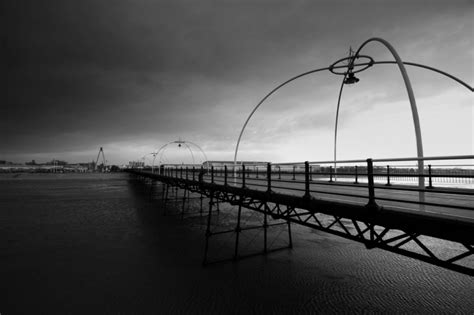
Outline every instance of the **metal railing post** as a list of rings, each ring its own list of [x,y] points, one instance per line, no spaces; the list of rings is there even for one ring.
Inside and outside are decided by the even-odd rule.
[[[369,200],[367,206],[367,207],[376,209],[378,206],[375,201],[375,192],[374,181],[373,164],[373,160],[369,158],[368,160],[367,158],[367,168],[368,186]]]
[[[214,166],[211,166],[211,183],[214,184]]]
[[[271,192],[271,163],[267,163],[267,192]]]
[[[293,167],[293,176],[292,180],[293,180],[297,179],[295,177],[296,173],[295,175],[296,170],[296,166],[294,164]]]
[[[390,179],[390,166],[388,165],[386,166],[387,170],[387,182],[385,186],[391,186]]]
[[[195,181],[195,168],[193,165],[192,171],[193,177],[193,181]]]
[[[432,165],[430,164],[429,163],[428,168],[429,182],[429,186],[426,188],[430,189],[434,188],[432,184]]]
[[[245,170],[245,166],[246,165],[242,164],[242,188],[246,188],[245,186],[246,182],[245,184],[246,180],[245,173],[246,172]]]
[[[281,180],[281,166],[278,166],[278,179]]]
[[[355,180],[354,184],[358,184],[358,167],[356,164],[355,169]]]
[[[187,181],[188,179],[188,167],[186,167],[185,170],[185,177]]]
[[[309,162],[307,161],[305,161],[305,191],[304,198],[310,198],[310,185],[309,166]]]
[[[333,182],[333,168],[331,165],[329,168],[330,178],[329,182]]]
[[[228,182],[228,172],[227,165],[225,165],[224,168],[224,185],[226,186],[228,185],[227,180]]]
[[[258,166],[255,167],[256,173],[256,177],[258,180],[259,176]]]

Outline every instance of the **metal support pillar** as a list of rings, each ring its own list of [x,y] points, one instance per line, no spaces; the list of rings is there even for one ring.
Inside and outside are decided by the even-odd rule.
[[[368,190],[369,200],[367,205],[366,206],[370,208],[375,210],[379,208],[375,200],[375,190],[374,183],[373,164],[373,160],[371,159],[367,159],[367,168],[368,186]]]
[[[162,187],[162,199],[161,197],[162,201],[163,201],[165,197],[165,194],[166,186],[163,182]]]
[[[432,165],[430,164],[429,163],[428,168],[429,182],[429,186],[428,186],[425,188],[432,189],[434,188],[432,184]]]
[[[390,166],[388,165],[386,166],[387,172],[387,184],[386,182],[385,186],[391,186],[390,179]]]
[[[209,239],[212,234],[211,231],[210,226],[211,228],[211,219],[212,213],[213,199],[214,193],[211,189],[210,193],[209,208],[208,215],[207,226],[205,234],[205,250],[204,254],[203,265],[206,265],[207,263],[207,259],[209,247]]]
[[[242,202],[242,196],[240,196],[239,199],[238,214],[237,218],[237,222],[235,230],[236,236],[235,241],[234,258],[233,256],[234,261],[237,260],[238,256],[239,242],[239,237],[242,230],[241,229],[241,222]]]
[[[153,198],[153,188],[155,181],[156,180],[151,179],[151,181],[149,193],[149,199],[152,200]]]
[[[224,168],[224,185],[227,186],[228,186],[228,172],[227,165],[225,165]]]
[[[181,220],[185,219],[184,218],[184,216],[186,201],[186,197],[187,191],[186,187],[184,188],[183,189],[183,196],[182,203]]]
[[[289,248],[293,248],[292,238],[291,227],[291,223],[288,219],[287,221],[288,229],[289,244]]]
[[[200,194],[200,216],[202,216],[203,210],[203,200],[204,198],[202,192]]]
[[[171,185],[167,184],[166,185],[166,191],[164,200],[163,209],[163,215],[166,215],[166,207],[167,209],[166,205],[168,200],[169,190],[169,186]]]
[[[310,184],[309,167],[309,162],[307,161],[305,161],[305,193],[303,197],[303,198],[308,199],[311,197],[310,194]]]
[[[269,208],[267,203],[265,203],[264,220],[263,229],[264,227],[264,252],[266,255],[267,251],[267,239],[268,221],[268,216]]]
[[[266,173],[267,179],[267,193],[271,193],[271,163],[267,163],[267,175]]]

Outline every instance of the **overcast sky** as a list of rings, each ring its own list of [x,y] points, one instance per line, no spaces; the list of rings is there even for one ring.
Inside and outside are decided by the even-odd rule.
[[[403,60],[430,65],[450,73],[473,85],[474,37],[474,4],[473,0],[429,1],[149,1],[144,0],[86,1],[12,1],[6,3],[5,31],[6,63],[6,103],[2,102],[0,117],[0,159],[22,162],[34,159],[42,163],[55,158],[75,162],[95,160],[99,147],[103,147],[109,163],[126,163],[179,138],[199,144],[211,160],[231,160],[239,133],[246,118],[261,98],[281,82],[302,72],[328,66],[371,37],[382,37],[394,46]],[[284,161],[327,160],[332,158],[334,123],[338,92],[342,78],[327,71],[300,79],[282,89],[267,100],[252,118],[242,139],[238,158],[249,160]],[[338,157],[342,159],[416,156],[415,138],[410,106],[401,76],[395,65],[377,65],[358,75],[360,82],[344,88],[340,115]],[[427,70],[408,68],[419,109],[425,156],[473,154],[473,93],[452,80]],[[385,47],[375,42],[366,46],[362,52],[378,60],[394,60]]]

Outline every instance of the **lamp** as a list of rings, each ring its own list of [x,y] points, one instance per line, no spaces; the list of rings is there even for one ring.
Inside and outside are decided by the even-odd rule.
[[[353,84],[359,82],[360,79],[356,77],[355,77],[354,73],[350,72],[349,71],[348,75],[344,81],[345,84]]]

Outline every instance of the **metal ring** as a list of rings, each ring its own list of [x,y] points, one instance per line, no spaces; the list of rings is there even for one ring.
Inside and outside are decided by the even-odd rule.
[[[374,61],[372,57],[365,55],[359,55],[357,56],[351,56],[340,59],[335,62],[329,67],[329,71],[337,75],[345,75],[350,72],[348,71],[342,72],[336,72],[335,69],[342,69],[346,68],[348,69],[350,65],[350,61],[348,64],[340,65],[338,65],[338,64],[347,60],[353,60],[361,58],[363,59],[367,59],[369,61],[358,64],[354,63],[352,64],[352,68],[360,66],[363,67],[359,69],[354,71],[350,71],[352,73],[357,73],[365,70],[372,66],[374,63]]]

